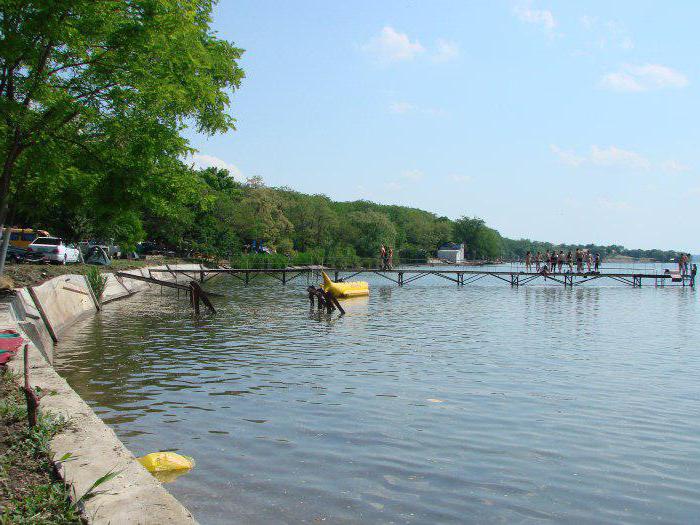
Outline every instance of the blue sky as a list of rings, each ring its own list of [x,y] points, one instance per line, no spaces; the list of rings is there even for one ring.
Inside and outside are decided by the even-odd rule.
[[[454,218],[465,215],[482,217],[505,236],[564,242],[623,244],[628,247],[681,249],[700,253],[696,220],[700,197],[698,146],[700,142],[698,74],[700,2],[602,1],[573,2],[555,1],[304,1],[290,2],[221,0],[214,13],[214,29],[246,50],[242,64],[247,76],[229,111],[238,119],[238,131],[213,137],[190,134],[198,165],[230,166],[240,179],[259,174],[270,186],[287,186],[305,192],[326,194],[337,200],[367,199],[418,207]]]

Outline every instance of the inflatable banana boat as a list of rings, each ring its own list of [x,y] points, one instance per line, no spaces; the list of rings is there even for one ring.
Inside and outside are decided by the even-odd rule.
[[[323,280],[323,289],[327,292],[331,292],[334,297],[339,298],[343,298],[363,296],[369,296],[369,288],[368,283],[363,281],[351,282],[333,282],[324,271],[322,272]]]

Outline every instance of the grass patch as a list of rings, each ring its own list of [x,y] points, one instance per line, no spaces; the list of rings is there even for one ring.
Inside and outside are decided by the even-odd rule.
[[[38,524],[57,525],[82,523],[78,513],[70,501],[68,488],[55,476],[48,447],[49,439],[64,427],[65,423],[55,417],[39,414],[38,423],[34,429],[28,429],[26,407],[24,397],[10,373],[6,371],[0,380],[0,525],[19,524]]]

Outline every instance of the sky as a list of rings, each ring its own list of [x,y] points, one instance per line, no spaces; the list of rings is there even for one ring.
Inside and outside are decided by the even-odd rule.
[[[208,138],[189,131],[196,166],[225,166],[240,180],[260,175],[268,186],[285,186],[307,193],[323,193],[336,200],[366,199],[421,208],[447,217],[478,216],[507,237],[573,243],[622,244],[629,248],[679,249],[700,254],[697,217],[700,204],[700,116],[699,37],[700,1],[442,1],[324,1],[220,0],[214,12],[214,31],[246,50],[241,64],[247,76],[233,97],[230,112],[237,120],[237,130]]]

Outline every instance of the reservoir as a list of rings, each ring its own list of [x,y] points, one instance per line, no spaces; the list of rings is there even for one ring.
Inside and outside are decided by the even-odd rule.
[[[371,297],[344,301],[345,317],[309,310],[305,277],[284,286],[267,276],[246,285],[222,275],[204,285],[226,297],[212,299],[219,313],[195,319],[184,295],[169,290],[148,292],[106,305],[101,313],[74,326],[56,349],[55,367],[136,455],[170,449],[195,458],[196,468],[166,486],[203,523],[511,523],[556,522],[599,523],[690,523],[700,514],[700,358],[697,292],[690,288],[600,284],[567,288],[559,285],[511,287],[499,281],[459,287],[432,276],[403,287],[370,276]]]

